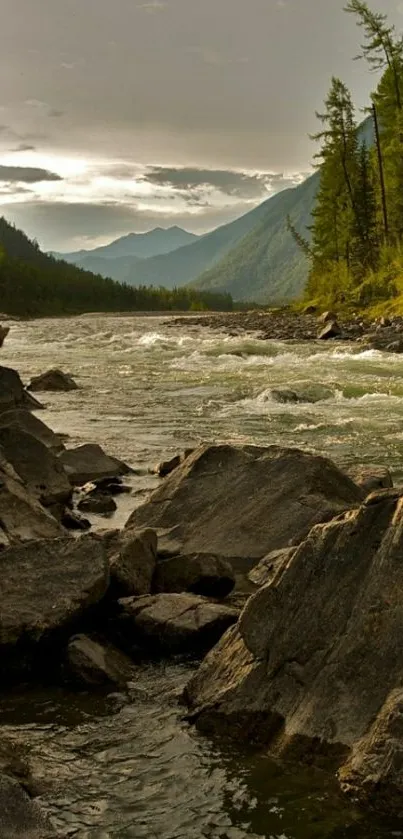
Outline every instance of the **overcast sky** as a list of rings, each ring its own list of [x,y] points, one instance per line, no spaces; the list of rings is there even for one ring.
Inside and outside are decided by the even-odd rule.
[[[315,129],[315,109],[320,109],[332,74],[342,77],[351,87],[357,107],[365,106],[375,80],[362,62],[352,62],[362,37],[352,18],[342,13],[342,0],[159,0],[1,0],[0,72],[0,212],[26,230],[46,249],[68,250],[95,246],[128,232],[178,224],[197,232],[204,232],[247,211],[275,191],[298,181],[310,170],[313,149],[307,133]],[[403,1],[377,0],[375,7],[387,13],[399,29],[403,26]]]

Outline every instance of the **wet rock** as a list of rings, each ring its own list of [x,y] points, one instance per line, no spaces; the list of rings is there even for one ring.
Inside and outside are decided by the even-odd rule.
[[[24,409],[16,409],[0,413],[0,428],[7,427],[15,427],[31,435],[52,451],[57,453],[63,450],[64,446],[59,435],[54,432],[35,415]]]
[[[6,427],[0,427],[0,448],[5,458],[12,466],[26,486],[30,493],[46,506],[60,502],[65,502],[70,499],[72,492],[71,485],[59,460],[42,442],[17,426]]]
[[[383,328],[389,327],[393,324],[392,323],[389,317],[383,316],[382,316],[379,321],[379,325]]]
[[[177,468],[180,464],[184,462],[189,455],[195,450],[193,449],[186,449],[184,453],[179,454],[168,460],[161,462],[156,468],[156,473],[161,477],[166,477]]]
[[[107,455],[99,445],[95,444],[85,444],[76,448],[65,450],[59,457],[60,461],[64,468],[68,476],[71,483],[76,486],[81,486],[89,482],[102,478],[110,478],[129,473],[131,470],[125,463],[113,457]]]
[[[47,820],[37,804],[32,800],[15,779],[0,773],[0,831],[1,839],[57,839],[56,833]]]
[[[81,516],[66,507],[61,513],[60,519],[61,523],[65,528],[69,530],[82,531],[86,531],[90,529],[92,525],[90,521],[84,517]]]
[[[150,651],[158,651],[170,653],[189,653],[209,649],[215,644],[228,627],[235,623],[238,617],[238,610],[210,601],[196,595],[184,594],[159,594],[157,595],[126,599],[119,601],[122,606],[126,632],[132,631],[134,638],[138,640]]]
[[[27,387],[28,391],[69,391],[77,389],[78,386],[72,377],[58,369],[54,368],[33,378]]]
[[[25,408],[28,410],[35,410],[43,407],[35,398],[25,390],[21,381],[19,374],[11,368],[0,366],[0,414],[7,411],[17,408]]]
[[[401,813],[403,792],[402,753],[403,605],[401,595],[403,584],[403,497],[387,490],[377,504],[362,506],[327,524],[316,526],[297,550],[279,580],[262,588],[248,600],[237,626],[228,632],[207,658],[187,688],[186,698],[202,730],[223,730],[267,744],[278,754],[304,757],[318,743],[342,764],[341,779],[365,797],[367,790],[375,803],[388,801],[390,815],[398,808]]]
[[[315,305],[309,304],[311,305],[308,305],[304,308],[303,313],[309,315],[316,314],[317,310],[317,306]]]
[[[337,314],[332,311],[324,311],[318,318],[318,323],[323,324],[325,324],[333,322],[337,322],[338,318],[337,319]]]
[[[109,569],[105,549],[102,540],[88,534],[75,539],[67,537],[43,541],[31,542],[23,546],[6,549],[1,554],[0,618],[0,672],[18,672],[31,669],[35,664],[47,662],[46,650],[52,650],[64,636],[77,626],[84,614],[105,596],[109,583]]]
[[[146,503],[134,511],[126,524],[126,528],[154,527],[159,535],[159,555],[172,556],[198,554],[213,554],[229,560],[235,570],[248,571],[271,551],[298,543],[306,536],[313,524],[327,520],[360,502],[362,494],[358,487],[329,460],[302,451],[274,446],[266,447],[221,445],[213,446],[204,445],[200,447],[158,487]]]
[[[157,564],[153,582],[153,590],[158,593],[181,592],[190,592],[208,597],[224,598],[234,589],[235,579],[232,567],[228,562],[217,556],[205,554],[196,554],[192,556],[179,556],[159,561]]]
[[[356,466],[348,469],[348,473],[351,478],[363,491],[366,495],[375,490],[385,488],[393,488],[393,480],[390,470],[385,467],[375,466]]]
[[[111,496],[105,493],[97,492],[98,493],[88,495],[84,498],[80,500],[77,506],[80,511],[102,515],[112,513],[117,509],[117,505]]]
[[[336,338],[341,336],[342,331],[337,321],[332,320],[332,321],[327,322],[323,329],[319,332],[318,337],[319,340],[327,340]]]
[[[88,489],[89,493],[96,491],[100,491],[111,495],[128,494],[132,492],[132,487],[125,485],[120,477],[116,476],[110,478],[109,477],[96,479],[90,483]]]
[[[297,393],[291,390],[285,389],[272,389],[270,392],[270,396],[274,401],[285,404],[290,403],[297,403],[304,400],[299,397]]]
[[[97,640],[85,635],[77,635],[70,639],[67,649],[67,659],[68,669],[73,678],[83,684],[95,686],[123,686],[134,677],[134,666],[132,661],[122,652],[110,644]]]
[[[3,345],[5,340],[10,331],[10,327],[5,327],[1,325],[0,326],[0,349]]]
[[[115,536],[106,537],[109,541],[107,548],[111,577],[111,591],[115,597],[129,597],[150,594],[156,565],[157,545],[157,536],[154,530],[150,529],[145,530],[117,532]]]
[[[284,548],[279,550],[273,551],[261,560],[249,574],[248,579],[255,585],[260,587],[269,583],[273,583],[277,581],[291,560],[295,553],[296,547]]]
[[[11,464],[7,462],[0,450],[0,545],[3,547],[16,542],[24,542],[39,539],[51,539],[61,535],[64,531],[60,524],[56,520],[27,490]]]

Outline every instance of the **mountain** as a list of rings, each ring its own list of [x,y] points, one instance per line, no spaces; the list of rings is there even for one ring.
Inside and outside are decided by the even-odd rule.
[[[156,255],[169,253],[198,239],[197,235],[184,230],[175,225],[167,229],[163,229],[159,227],[145,233],[138,234],[132,233],[114,240],[110,244],[90,250],[82,250],[70,253],[54,253],[53,255],[66,261],[81,264],[84,259],[92,258],[113,259],[123,257],[134,257],[145,259]]]
[[[87,252],[83,252],[84,256],[64,260],[83,269],[100,275],[105,278],[109,277],[122,283],[126,282],[127,276],[130,275],[136,263],[144,261],[139,257],[133,256],[123,256],[111,258],[103,257],[96,254],[92,255],[91,251]],[[55,255],[55,258],[62,259],[61,256]]]
[[[320,176],[318,172],[296,187],[278,193],[263,205],[264,213],[258,224],[222,259],[210,269],[204,272],[191,284],[194,288],[211,291],[228,291],[235,300],[250,300],[258,303],[271,302],[283,302],[298,297],[304,289],[309,268],[307,259],[295,242],[287,227],[287,216],[289,215],[296,229],[307,238],[307,228],[311,222],[311,215],[314,205]]]
[[[136,286],[143,285],[163,286],[169,288],[179,287],[190,283],[202,272],[210,268],[223,257],[250,231],[255,228],[265,213],[268,202],[266,202],[236,220],[200,237],[196,241],[169,254],[156,256],[140,262],[136,262],[126,277],[126,282]]]

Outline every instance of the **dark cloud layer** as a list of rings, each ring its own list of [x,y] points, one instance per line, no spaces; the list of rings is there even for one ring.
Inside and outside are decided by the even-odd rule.
[[[289,185],[283,173],[308,171],[314,150],[308,135],[316,129],[315,110],[320,110],[332,75],[340,76],[351,88],[357,107],[364,107],[376,80],[363,63],[352,61],[363,35],[342,11],[342,0],[105,0],[2,0],[0,36],[0,163],[11,168],[21,162],[28,169],[42,171],[41,180],[12,177],[12,184],[36,184],[36,201],[22,207],[23,194],[15,192],[14,216],[27,220],[38,239],[51,247],[60,247],[62,211],[58,204],[68,200],[65,216],[67,248],[78,235],[112,237],[119,222],[123,233],[154,224],[180,223],[197,231],[233,217],[236,208],[245,211],[271,192]],[[109,196],[109,183],[102,197],[95,178],[73,182],[71,161],[84,161],[88,171],[102,170],[116,181],[126,179],[130,170],[149,188],[150,201],[141,200],[141,190],[119,196],[123,207],[111,208],[102,199]],[[401,0],[372,0],[400,28],[403,23]],[[57,157],[69,164],[62,168],[64,192],[57,190]],[[176,204],[168,194],[164,216],[162,191],[179,196]],[[75,199],[80,225],[73,223],[72,209]]]
[[[47,181],[59,181],[63,179],[57,174],[41,168],[13,166],[0,165],[0,182],[32,183],[31,184]]]
[[[213,188],[227,195],[248,199],[257,199],[265,195],[275,185],[277,189],[284,185],[290,185],[290,181],[285,179],[283,175],[272,173],[264,173],[252,174],[230,170],[213,170],[188,167],[180,168],[154,166],[149,168],[143,178],[150,183],[168,186],[191,194],[196,190],[203,188]]]

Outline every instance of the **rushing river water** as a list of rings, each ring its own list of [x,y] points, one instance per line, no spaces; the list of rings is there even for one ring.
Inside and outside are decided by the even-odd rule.
[[[233,337],[184,324],[177,326],[163,318],[88,316],[79,318],[15,323],[2,351],[2,363],[17,368],[24,380],[55,365],[74,375],[81,389],[68,394],[43,394],[46,408],[40,415],[55,431],[69,434],[69,446],[94,441],[135,468],[133,494],[106,525],[118,524],[158,480],[147,472],[160,460],[202,441],[292,445],[326,454],[340,464],[375,463],[389,466],[397,479],[403,476],[403,358],[336,343],[329,345],[262,342],[252,336]],[[94,839],[251,839],[376,838],[403,836],[403,829],[368,818],[341,799],[332,780],[318,772],[280,768],[265,756],[202,739],[182,721],[178,696],[191,671],[190,663],[173,662],[141,668],[129,691],[130,699],[118,710],[112,698],[68,694],[61,690],[29,689],[0,699],[0,720],[6,733],[27,742],[37,756],[40,772],[53,783],[40,799],[60,836]],[[291,388],[310,401],[281,405],[270,397],[271,388]]]

